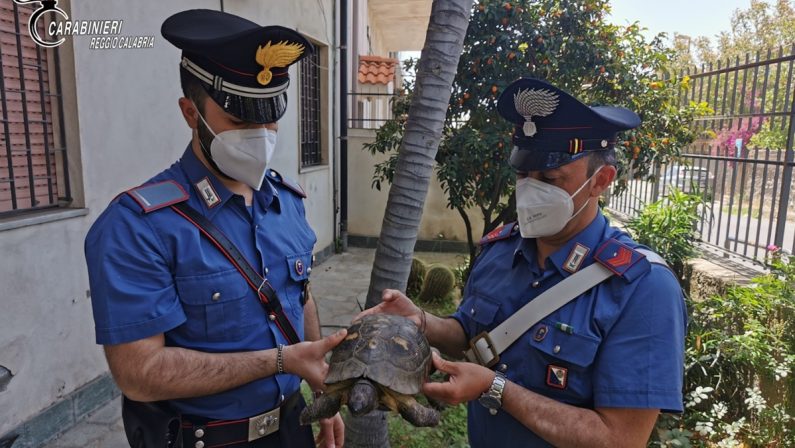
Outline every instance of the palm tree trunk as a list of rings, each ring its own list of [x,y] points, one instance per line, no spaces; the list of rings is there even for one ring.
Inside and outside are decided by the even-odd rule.
[[[424,46],[417,70],[416,85],[389,195],[375,257],[366,304],[368,308],[379,304],[383,290],[389,288],[405,291],[424,204],[428,189],[450,99],[452,84],[462,51],[472,6],[472,0],[434,0]],[[360,448],[376,448],[389,447],[386,419],[383,412],[376,410],[363,418],[346,418],[346,446]]]
[[[372,307],[380,302],[382,291],[387,288],[405,290],[425,200],[433,170],[435,158],[441,138],[453,82],[462,50],[472,5],[472,0],[434,0],[424,47],[417,70],[417,80],[385,212],[380,236],[377,244],[376,253],[366,305]]]

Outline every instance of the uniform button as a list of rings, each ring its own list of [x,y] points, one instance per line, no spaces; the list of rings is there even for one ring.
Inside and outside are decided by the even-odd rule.
[[[276,320],[276,316],[275,314],[271,314],[270,313],[269,318],[271,321],[275,321]]]
[[[218,301],[221,297],[221,296],[220,292],[216,292],[214,293],[213,293],[211,298],[212,298],[213,301]]]
[[[194,448],[204,448],[205,444],[203,441],[200,440],[196,442],[194,446],[196,447]]]
[[[307,274],[311,273],[312,269],[311,267],[307,267]]]
[[[475,309],[473,308],[471,308],[470,313],[472,315],[476,314],[475,313]]]
[[[281,396],[280,394],[280,402],[284,402],[285,398],[286,397],[282,394]]]
[[[502,372],[506,372],[508,367],[506,364],[502,364],[499,366],[499,370]]]
[[[197,438],[202,438],[204,434],[204,430],[200,428],[198,429],[196,429],[194,435]]]
[[[519,225],[517,224],[515,224],[513,228],[513,231],[515,231],[519,229]]]
[[[264,274],[267,275],[268,275],[269,271],[269,270],[266,266],[264,269]]]
[[[539,281],[535,281],[532,283],[532,287],[535,288],[539,287],[540,283]]]
[[[559,345],[556,345],[553,349],[553,353],[557,354],[558,353],[560,352],[561,348]]]

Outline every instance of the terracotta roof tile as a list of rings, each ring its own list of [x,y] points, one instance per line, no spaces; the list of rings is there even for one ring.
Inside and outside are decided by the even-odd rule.
[[[358,81],[361,83],[380,84],[386,85],[395,78],[395,68],[398,63],[398,59],[375,56],[367,56],[361,55],[359,58]]]

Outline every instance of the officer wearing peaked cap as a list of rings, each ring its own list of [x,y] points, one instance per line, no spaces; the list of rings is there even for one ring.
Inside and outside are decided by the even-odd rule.
[[[308,287],[316,237],[305,217],[302,187],[270,168],[270,159],[276,149],[278,122],[288,107],[289,67],[314,50],[309,41],[294,30],[278,26],[262,26],[240,17],[213,10],[190,10],[170,16],[162,25],[162,35],[182,51],[179,63],[183,95],[177,103],[193,136],[180,160],[142,185],[117,196],[92,226],[85,241],[97,342],[103,345],[111,371],[124,395],[123,417],[129,442],[134,447],[307,447],[315,445],[310,426],[299,426],[298,416],[305,404],[298,390],[302,378],[316,390],[322,389],[327,369],[323,356],[344,338],[344,331],[321,340],[316,308]],[[324,446],[343,446],[343,425],[339,415],[322,422],[319,439]]]
[[[499,114],[516,125],[510,162],[517,174],[516,197],[518,221],[493,231],[481,240],[482,250],[471,271],[459,310],[445,318],[426,315],[399,291],[385,290],[382,304],[364,313],[383,312],[405,315],[424,325],[429,342],[451,356],[464,356],[470,362],[451,362],[434,357],[435,367],[451,376],[449,382],[425,384],[426,395],[450,403],[468,402],[468,436],[473,447],[616,446],[645,446],[659,412],[681,412],[686,311],[678,281],[659,256],[636,243],[624,232],[611,226],[598,207],[598,198],[616,177],[614,149],[618,132],[639,126],[641,120],[634,112],[618,107],[588,107],[566,92],[538,79],[521,79],[508,86],[498,101]]]

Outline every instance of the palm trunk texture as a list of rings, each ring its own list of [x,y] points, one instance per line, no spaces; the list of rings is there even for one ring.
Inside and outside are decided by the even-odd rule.
[[[389,195],[375,257],[366,304],[368,308],[377,305],[381,300],[382,291],[387,288],[405,291],[423,210],[436,155],[442,134],[453,82],[462,50],[472,6],[472,0],[434,0],[424,46],[417,70],[416,85]],[[376,448],[389,447],[385,412],[375,411],[364,417],[346,419],[346,448]]]

